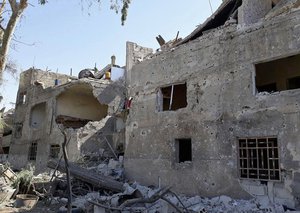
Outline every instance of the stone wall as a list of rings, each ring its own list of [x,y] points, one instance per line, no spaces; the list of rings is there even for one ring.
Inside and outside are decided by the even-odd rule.
[[[129,72],[131,85],[128,95],[133,97],[133,103],[127,120],[126,135],[125,170],[128,178],[139,182],[143,184],[156,185],[160,182],[164,185],[169,185],[175,191],[192,195],[213,196],[225,194],[237,198],[246,198],[252,196],[267,196],[280,202],[290,207],[298,206],[299,192],[300,135],[298,129],[300,122],[300,89],[284,91],[271,94],[266,93],[258,94],[255,87],[255,64],[295,55],[300,53],[300,14],[299,10],[285,15],[276,17],[270,20],[245,27],[241,25],[232,25],[209,31],[199,38],[169,51],[154,54],[151,58],[133,66]],[[280,155],[280,181],[257,181],[240,179],[238,168],[238,138],[251,137],[256,138],[273,136],[278,139]],[[160,89],[172,85],[186,83],[187,91],[186,98],[188,106],[174,111],[158,111],[157,102]],[[176,139],[187,139],[191,139],[192,147],[192,158],[191,162],[178,163],[176,153]],[[127,55],[130,61],[133,56]]]
[[[124,137],[117,142],[113,140],[118,135],[124,135],[124,127],[119,133],[115,129],[115,117],[118,113],[119,106],[124,102],[124,96],[125,92],[124,85],[119,82],[114,82],[103,80],[83,78],[85,79],[74,80],[70,77],[53,73],[46,72],[39,70],[30,69],[21,74],[18,96],[26,92],[26,101],[16,105],[13,135],[9,155],[9,161],[15,169],[20,169],[25,167],[29,164],[34,164],[37,173],[47,170],[46,163],[51,157],[51,145],[60,145],[59,157],[62,153],[61,147],[63,140],[63,136],[56,121],[59,116],[64,116],[72,122],[78,122],[79,127],[66,129],[67,133],[70,138],[67,149],[69,154],[69,158],[72,162],[78,160],[83,154],[96,153],[101,151],[100,149],[108,150],[107,156],[112,154],[110,150],[107,146],[108,141],[114,148],[121,143],[124,143]],[[37,142],[36,159],[30,159],[30,151],[34,142]],[[54,85],[54,79],[59,79],[60,85]],[[103,138],[107,137],[107,142]]]

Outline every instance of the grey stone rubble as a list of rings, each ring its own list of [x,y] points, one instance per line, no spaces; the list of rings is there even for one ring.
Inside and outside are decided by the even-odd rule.
[[[167,194],[165,198],[184,211],[185,209],[192,213],[211,213],[234,212],[251,213],[249,212],[266,213],[266,212],[273,213],[281,213],[285,212],[284,208],[279,204],[273,203],[268,200],[260,200],[255,198],[248,200],[236,200],[224,195],[211,198],[206,198],[198,196],[191,197],[183,195],[178,195],[178,199],[175,195]],[[110,207],[118,207],[123,197],[131,195],[137,191],[145,198],[150,198],[159,189],[154,189],[140,185],[137,183],[130,184],[125,183],[124,185],[125,189],[123,193],[114,194],[110,196],[101,195],[97,192],[90,193],[85,196],[76,198],[74,202],[75,205],[84,209],[88,208],[90,200],[97,202]],[[157,212],[164,213],[177,211],[165,201],[160,199],[154,203],[133,205],[133,206],[125,208],[121,212],[131,212],[138,209],[142,212],[154,213]],[[296,212],[294,211],[285,211],[288,212]],[[102,209],[98,207],[97,209]]]

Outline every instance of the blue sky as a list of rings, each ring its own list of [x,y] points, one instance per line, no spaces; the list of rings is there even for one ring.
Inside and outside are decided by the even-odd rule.
[[[178,30],[180,32],[179,36],[184,37],[193,31],[195,27],[203,22],[211,15],[211,11],[208,0],[132,0],[128,13],[128,17],[125,26],[121,26],[120,15],[116,15],[110,8],[109,0],[103,0],[100,6],[96,5],[90,8],[84,2],[88,0],[49,0],[47,4],[43,6],[36,4],[37,0],[30,0],[31,5],[27,8],[17,29],[15,35],[17,40],[30,45],[25,45],[18,42],[13,43],[14,48],[10,52],[10,58],[16,62],[20,73],[21,72],[33,66],[45,70],[46,68],[54,72],[69,74],[72,67],[73,75],[77,76],[78,72],[85,68],[93,68],[96,63],[99,70],[109,63],[111,55],[115,55],[117,64],[122,66],[125,65],[126,41],[131,41],[143,46],[157,49],[159,46],[155,38],[159,33],[167,41],[175,38]],[[15,99],[18,87],[18,81],[13,80],[11,76],[4,74],[4,82],[0,89],[4,99],[0,106],[12,107],[11,102],[15,102]],[[211,0],[213,10],[214,12],[223,0]]]

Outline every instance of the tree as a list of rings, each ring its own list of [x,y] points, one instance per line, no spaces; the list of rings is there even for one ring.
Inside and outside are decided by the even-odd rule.
[[[16,27],[19,22],[22,15],[29,4],[28,0],[0,0],[1,3],[0,8],[0,86],[2,77],[4,70],[8,69],[12,66],[8,66],[7,59],[12,38],[13,38],[14,32]],[[121,22],[123,26],[127,16],[127,12],[131,0],[111,0],[111,9],[117,13],[121,10]],[[99,4],[102,0],[88,0],[90,4],[98,3]],[[47,3],[47,0],[38,0],[38,3],[43,5]],[[120,8],[120,2],[122,6]]]

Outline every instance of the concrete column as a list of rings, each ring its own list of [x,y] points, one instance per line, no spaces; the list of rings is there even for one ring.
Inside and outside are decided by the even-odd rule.
[[[257,22],[267,14],[272,8],[272,0],[243,0],[243,2],[241,6],[238,11],[238,18],[239,24],[243,24],[247,25],[256,23]]]
[[[128,87],[131,83],[131,70],[134,65],[144,60],[145,57],[153,52],[154,51],[150,48],[140,46],[135,43],[131,42],[127,42],[126,45],[126,79],[127,85]]]

